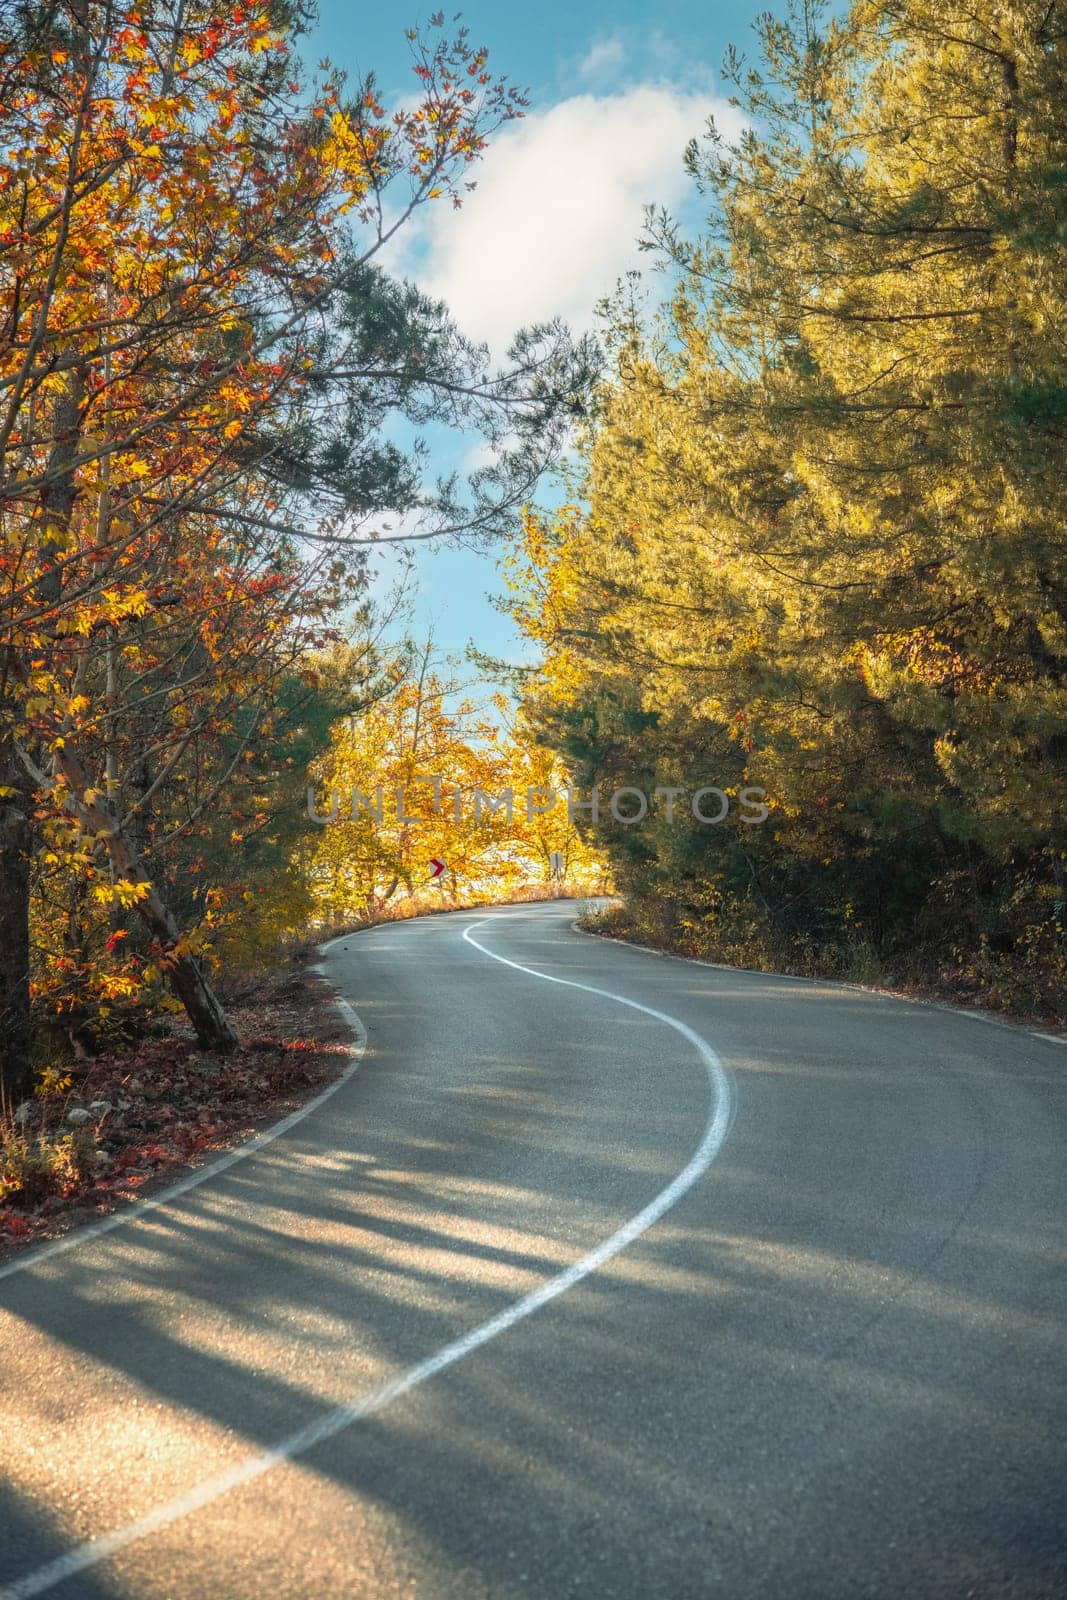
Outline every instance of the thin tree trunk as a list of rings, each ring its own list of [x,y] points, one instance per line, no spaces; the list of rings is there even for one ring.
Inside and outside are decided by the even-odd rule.
[[[171,985],[185,1009],[202,1048],[227,1054],[233,1051],[240,1041],[195,957],[186,952],[175,953],[182,933],[172,913],[162,900],[133,843],[101,797],[92,790],[82,766],[68,746],[55,754],[56,769],[67,785],[66,806],[89,829],[103,838],[116,879],[146,886],[146,892],[135,908],[151,935],[161,945]]]
[[[1004,163],[1008,173],[1014,173],[1017,160],[1018,138],[1018,105],[1019,83],[1017,62],[1014,57],[1006,55],[1002,57],[1003,109],[1004,120],[1002,138],[1002,146]]]
[[[3,1110],[12,1110],[32,1092],[32,1078],[29,985],[29,910],[31,835],[26,776],[12,742],[0,732],[0,789],[12,789],[11,795],[0,795],[0,1098]]]

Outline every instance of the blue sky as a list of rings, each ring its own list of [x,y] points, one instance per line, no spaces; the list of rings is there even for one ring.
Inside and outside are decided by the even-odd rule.
[[[727,128],[733,118],[718,68],[729,42],[752,53],[751,21],[766,5],[724,5],[685,0],[653,6],[630,0],[600,3],[505,4],[474,0],[461,11],[474,43],[488,45],[491,69],[532,93],[527,116],[498,135],[478,167],[478,189],[458,214],[444,204],[426,209],[386,264],[446,299],[464,330],[500,351],[516,327],[559,314],[579,330],[593,326],[593,307],[627,269],[641,264],[636,247],[645,202],[657,202],[691,215],[681,156],[688,138],[700,133],[710,112]],[[421,635],[431,626],[439,650],[461,654],[469,641],[503,658],[520,659],[520,640],[485,596],[501,589],[494,556],[419,545],[412,547],[411,626]],[[434,9],[320,0],[320,24],[302,52],[312,66],[323,55],[355,74],[373,69],[385,100],[414,92],[405,29],[426,21]],[[399,557],[380,559],[382,588],[399,569]],[[464,447],[452,456],[444,446],[441,470],[462,464]],[[551,505],[554,486],[545,483],[540,501]]]

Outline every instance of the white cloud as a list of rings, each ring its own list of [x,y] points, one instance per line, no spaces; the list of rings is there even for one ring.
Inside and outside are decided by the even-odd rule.
[[[591,327],[594,304],[613,288],[618,276],[641,261],[636,245],[648,201],[676,207],[689,190],[681,159],[688,139],[701,133],[710,112],[725,134],[738,130],[738,113],[712,96],[666,84],[644,84],[610,95],[572,97],[502,129],[477,168],[477,188],[458,213],[442,205],[426,209],[396,266],[447,302],[465,332],[487,341],[497,355],[518,327],[560,315],[579,331]]]
[[[625,48],[620,38],[615,36],[594,43],[579,65],[579,74],[584,77],[590,77],[616,69],[621,66],[625,58]]]

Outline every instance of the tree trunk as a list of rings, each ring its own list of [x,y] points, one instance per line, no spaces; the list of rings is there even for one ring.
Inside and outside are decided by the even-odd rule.
[[[12,1111],[32,1093],[29,981],[29,905],[31,838],[26,777],[12,742],[0,731],[0,788],[11,788],[15,793],[0,797],[0,1109]]]
[[[92,790],[82,766],[68,746],[55,754],[56,769],[67,784],[66,806],[84,826],[102,837],[114,871],[114,878],[146,886],[147,891],[135,908],[152,936],[162,948],[169,981],[185,1009],[202,1048],[228,1054],[238,1047],[239,1039],[195,957],[186,952],[175,953],[182,934],[175,919],[159,895],[132,842],[101,797]]]
[[[18,651],[9,634],[0,647],[0,792],[0,816],[0,1089],[1,1109],[13,1109],[32,1092],[29,980],[29,904],[32,839],[32,791],[11,730],[16,717],[11,684],[23,674]],[[76,372],[69,375],[54,410],[54,440],[49,458],[47,481],[40,498],[39,522],[48,526],[69,526],[75,484],[71,464],[75,451],[84,391],[82,376]],[[34,587],[37,601],[50,605],[59,596],[60,574],[52,565],[57,547],[51,536],[47,536],[39,558],[45,572]]]

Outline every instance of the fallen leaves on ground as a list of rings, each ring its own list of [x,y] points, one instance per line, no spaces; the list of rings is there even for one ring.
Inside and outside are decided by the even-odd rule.
[[[120,1054],[104,1054],[82,1064],[64,1094],[33,1103],[28,1133],[44,1127],[53,1135],[67,1127],[71,1112],[88,1108],[96,1141],[90,1169],[82,1179],[72,1177],[43,1199],[21,1204],[19,1193],[10,1193],[0,1206],[0,1259],[23,1247],[56,1237],[76,1224],[106,1214],[170,1182],[213,1152],[229,1147],[307,1101],[339,1075],[350,1059],[351,1038],[323,981],[295,965],[244,992],[228,1010],[243,1044],[228,1058],[201,1051],[192,1035],[176,1022],[169,1036],[150,1039]]]

